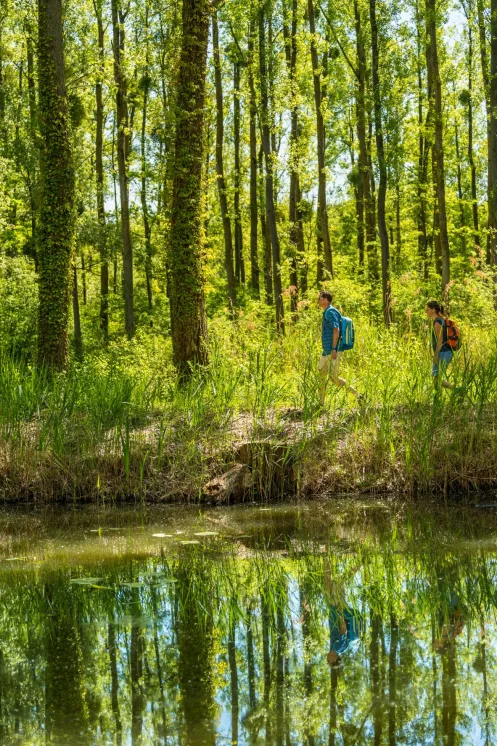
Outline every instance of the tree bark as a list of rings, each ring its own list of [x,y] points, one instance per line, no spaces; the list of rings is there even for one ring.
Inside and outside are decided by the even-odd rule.
[[[466,226],[466,220],[464,208],[462,180],[462,173],[460,153],[458,128],[456,122],[455,127],[455,143],[457,167],[457,188],[460,218],[461,240],[461,248],[463,256],[466,256],[467,251],[465,230]]]
[[[210,4],[207,0],[184,0],[182,8],[182,37],[177,88],[177,113],[175,151],[172,167],[173,187],[169,255],[173,357],[175,364],[182,375],[188,374],[191,364],[207,362],[206,334],[207,330],[204,295],[202,203],[201,199],[203,154],[205,86]]]
[[[492,264],[492,255],[495,255],[495,240],[493,244],[494,229],[493,216],[491,207],[493,190],[491,156],[492,145],[491,128],[491,113],[490,90],[489,68],[487,47],[486,28],[484,14],[484,0],[477,0],[477,8],[482,76],[484,86],[486,109],[487,133],[487,239],[486,255],[488,264]]]
[[[302,260],[304,255],[302,214],[300,204],[300,179],[298,165],[299,115],[297,93],[297,42],[298,20],[298,5],[297,0],[291,0],[291,27],[285,22],[283,28],[285,43],[286,60],[290,82],[292,102],[291,107],[290,161],[289,212],[289,221],[290,267],[291,307],[294,314],[297,309],[299,290],[298,265]]]
[[[359,192],[362,197],[362,201],[365,219],[366,252],[368,259],[368,270],[370,278],[373,282],[379,279],[375,218],[370,179],[366,118],[366,59],[362,25],[362,18],[358,0],[354,0],[357,65],[357,91],[356,95],[357,133],[359,145],[359,176],[361,186]]]
[[[490,254],[490,264],[494,267],[497,263],[497,238],[496,234],[497,220],[497,0],[491,0],[491,21],[490,25],[491,37],[490,60],[490,164],[492,190],[491,193],[491,214],[492,218],[491,229]]]
[[[265,182],[266,217],[268,230],[271,242],[273,271],[273,279],[276,313],[276,322],[278,331],[284,334],[284,312],[281,279],[281,269],[280,246],[276,220],[274,196],[273,157],[271,142],[271,138],[267,72],[266,53],[265,24],[264,9],[260,9],[259,14],[259,43],[260,65],[261,108],[262,126],[262,136],[266,175]]]
[[[97,203],[97,216],[99,233],[98,238],[100,258],[100,326],[106,342],[108,339],[108,326],[109,322],[108,305],[109,283],[109,267],[107,250],[105,205],[104,190],[103,145],[103,126],[104,122],[103,95],[102,89],[105,72],[104,30],[102,16],[102,5],[101,0],[94,0],[94,6],[97,22],[98,44],[98,67],[97,80],[95,88],[96,110],[96,125],[95,158]]]
[[[38,361],[52,370],[62,370],[67,366],[69,357],[68,325],[71,294],[71,270],[73,254],[74,222],[74,172],[70,126],[65,79],[61,0],[38,0],[38,64],[40,128],[42,147],[41,200],[39,234],[39,316]]]
[[[234,184],[234,211],[235,233],[235,272],[238,283],[245,285],[245,267],[243,253],[243,244],[242,221],[240,207],[241,179],[240,146],[241,110],[240,100],[241,94],[240,86],[241,68],[241,62],[237,52],[237,57],[234,63],[234,85],[233,89],[234,103]]]
[[[250,153],[250,236],[251,288],[256,297],[260,298],[260,272],[258,254],[258,199],[257,144],[257,106],[254,79],[254,36],[255,32],[253,20],[251,21],[249,31],[249,41],[248,45],[249,61],[250,118],[249,131]]]
[[[468,158],[471,174],[471,191],[472,209],[474,245],[480,249],[481,245],[479,230],[478,197],[477,199],[477,176],[473,150],[473,102],[472,98],[473,92],[473,38],[471,22],[471,18],[468,18],[468,113]]]
[[[72,292],[73,312],[74,334],[74,345],[76,358],[81,360],[83,355],[83,349],[82,332],[80,316],[79,296],[77,278],[77,269],[75,261],[73,264],[73,285]]]
[[[145,269],[148,309],[152,313],[153,305],[152,281],[153,275],[152,260],[151,226],[147,195],[147,168],[146,135],[148,108],[148,103],[150,88],[149,65],[149,54],[148,43],[149,25],[148,21],[149,11],[148,5],[145,6],[145,25],[146,41],[145,66],[141,83],[143,94],[142,113],[141,136],[141,188],[140,195],[141,199],[145,246]]]
[[[127,91],[127,82],[123,66],[123,58],[125,39],[125,32],[124,27],[125,15],[118,5],[119,0],[111,0],[112,4],[113,45],[114,63],[114,77],[116,89],[117,145],[117,155],[119,179],[120,208],[123,255],[123,289],[125,312],[125,328],[128,338],[132,338],[135,333],[133,287],[133,256],[131,236],[129,207],[128,152],[130,142]]]
[[[417,58],[418,104],[418,144],[417,205],[418,251],[421,264],[421,272],[423,279],[428,280],[428,240],[427,217],[428,173],[428,160],[429,146],[424,131],[423,92],[422,68],[421,59],[422,54],[421,31],[421,22],[419,4],[417,0],[416,5]]]
[[[217,11],[214,11],[212,18],[214,66],[215,74],[216,108],[216,162],[217,182],[224,237],[225,251],[225,265],[228,287],[228,295],[232,306],[236,306],[236,280],[233,259],[233,244],[231,222],[229,213],[224,172],[224,160],[223,156],[224,138],[224,118],[221,68]]]
[[[441,81],[439,67],[437,40],[437,13],[436,0],[426,0],[427,65],[429,77],[430,106],[432,111],[431,123],[434,129],[434,145],[433,150],[438,209],[438,221],[441,255],[442,293],[444,293],[450,281],[450,253],[447,223],[445,191],[445,181],[443,135],[443,113]]]
[[[309,27],[311,35],[311,56],[313,75],[315,108],[316,112],[316,126],[318,169],[318,233],[322,240],[324,252],[324,270],[333,278],[333,267],[331,242],[329,232],[329,226],[326,195],[325,132],[323,113],[322,109],[324,100],[322,85],[319,59],[316,41],[315,14],[313,0],[308,0],[308,11]]]
[[[378,204],[377,202],[378,226],[381,248],[382,286],[382,300],[384,321],[386,326],[390,325],[392,318],[390,272],[390,250],[386,219],[386,207],[387,173],[383,134],[381,92],[380,88],[379,69],[378,28],[376,14],[376,0],[370,0],[370,17],[372,40],[372,76],[376,145],[379,173]]]

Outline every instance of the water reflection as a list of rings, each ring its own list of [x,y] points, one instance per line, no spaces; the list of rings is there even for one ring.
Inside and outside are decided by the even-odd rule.
[[[242,524],[217,533],[196,531],[195,516],[178,536],[193,543],[150,541],[155,529],[142,522],[140,536],[123,527],[127,545],[84,533],[93,550],[83,560],[46,529],[44,552],[39,545],[18,562],[0,562],[0,742],[7,744],[56,744],[63,746],[98,744],[161,744],[197,746],[232,743],[256,746],[395,744],[495,744],[495,687],[497,678],[495,628],[497,570],[493,519],[480,525],[470,516],[455,528],[450,519],[423,514],[423,520],[394,520],[392,513],[335,516],[325,527],[313,517],[285,510],[265,521],[249,510],[239,519],[252,533],[240,538]]]

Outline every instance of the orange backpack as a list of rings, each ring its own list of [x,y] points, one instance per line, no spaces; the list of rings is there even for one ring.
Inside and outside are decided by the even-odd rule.
[[[460,349],[461,343],[461,338],[460,331],[458,327],[453,320],[447,318],[445,319],[446,325],[446,343],[448,344],[452,351],[456,351]]]

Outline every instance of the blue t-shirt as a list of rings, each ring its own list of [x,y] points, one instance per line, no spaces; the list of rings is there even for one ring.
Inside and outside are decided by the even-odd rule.
[[[433,351],[436,352],[437,342],[437,337],[435,331],[435,325],[439,323],[442,327],[442,335],[443,343],[441,347],[440,351],[451,351],[451,347],[447,342],[447,327],[445,319],[440,317],[435,319],[433,326],[432,333],[432,341]]]
[[[323,313],[322,320],[322,347],[323,355],[331,355],[333,344],[333,330],[336,329],[340,330],[340,322],[341,316],[337,309],[330,305]]]
[[[359,614],[347,607],[341,610],[331,606],[329,615],[330,637],[330,647],[339,655],[343,655],[350,647],[355,648],[354,644],[359,642],[362,631],[362,620]],[[346,628],[346,632],[340,632],[340,620],[342,619]]]

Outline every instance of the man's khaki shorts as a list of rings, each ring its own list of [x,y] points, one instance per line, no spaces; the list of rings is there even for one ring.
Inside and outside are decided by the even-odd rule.
[[[342,352],[338,352],[335,360],[332,359],[332,355],[325,356],[321,356],[318,365],[318,371],[322,377],[327,377],[330,375],[335,378],[339,373],[340,363]]]

